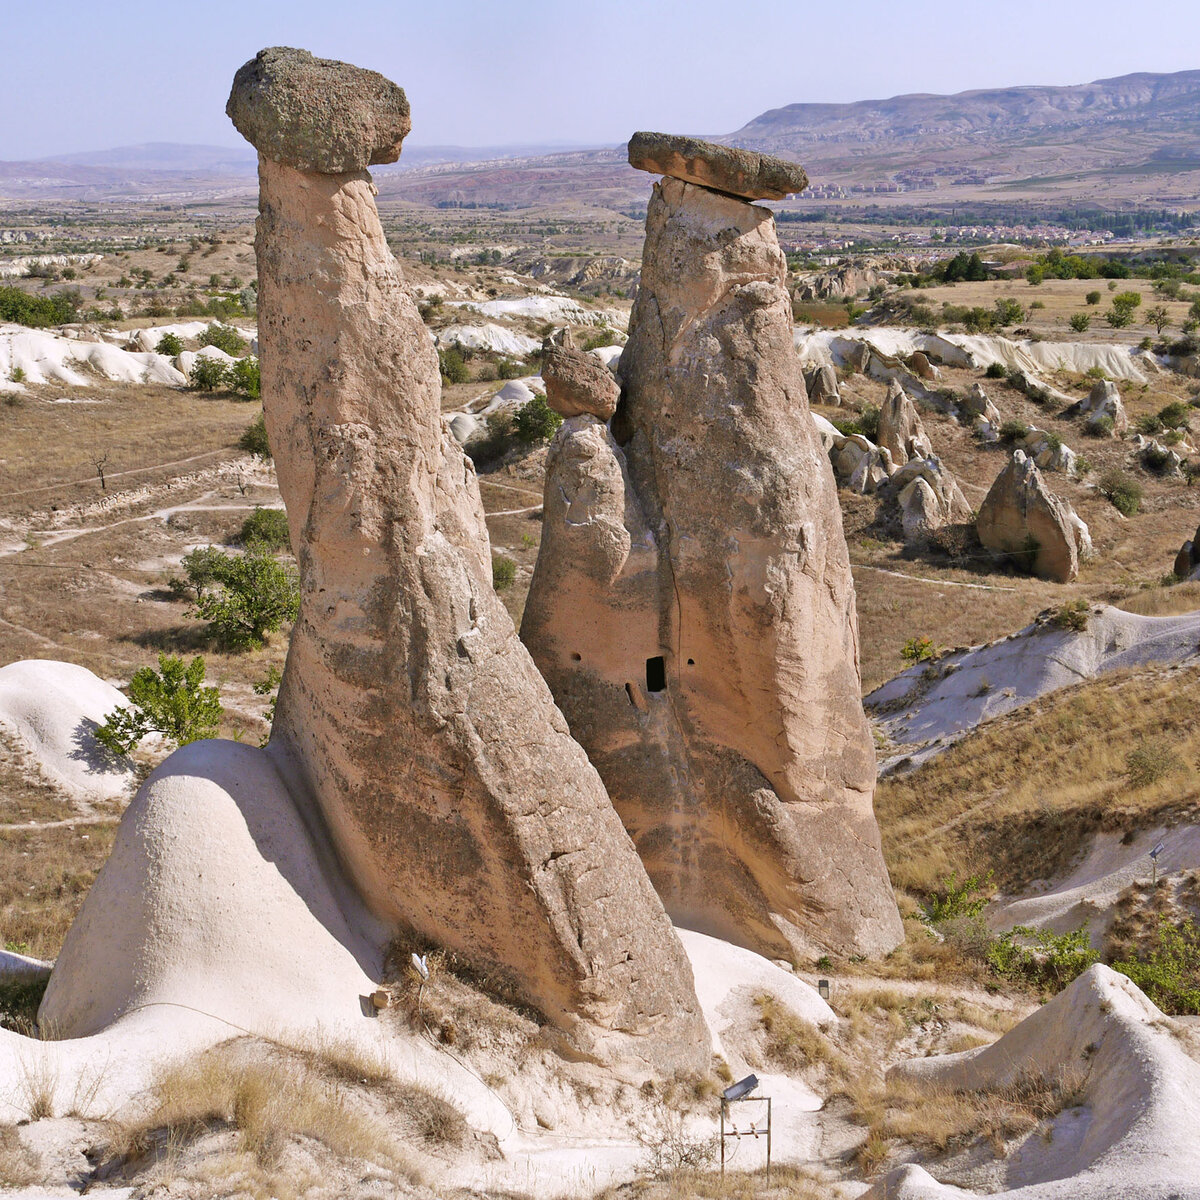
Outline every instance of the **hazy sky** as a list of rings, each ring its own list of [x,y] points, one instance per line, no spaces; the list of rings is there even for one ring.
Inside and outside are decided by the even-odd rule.
[[[916,91],[940,92],[1021,84],[1070,84],[1131,72],[1200,69],[1200,0],[954,0],[780,0],[752,3],[741,0],[421,0],[264,0],[134,3],[129,0],[45,0],[8,6],[3,22],[5,102],[0,111],[0,159],[18,159],[152,141],[239,144],[223,110],[233,72],[267,44],[290,44],[381,71],[406,88],[413,110],[415,144],[616,143],[639,127],[698,133],[729,133],[765,109],[799,101],[850,101]]]

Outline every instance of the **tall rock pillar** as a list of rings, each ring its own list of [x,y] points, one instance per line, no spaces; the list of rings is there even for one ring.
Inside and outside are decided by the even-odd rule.
[[[795,165],[689,139],[640,134],[629,144],[632,165],[667,173],[651,197],[640,285],[619,370],[623,393],[610,430],[592,414],[565,420],[549,455],[543,540],[521,632],[573,729],[597,768],[675,922],[725,937],[771,955],[886,952],[903,936],[871,807],[876,759],[861,701],[854,592],[832,471],[813,426],[793,335],[785,265],[769,210],[746,201],[802,189],[807,180]]]
[[[489,543],[474,468],[441,424],[437,355],[380,226],[368,164],[395,161],[410,124],[405,94],[381,75],[278,47],[261,53],[237,72],[228,108],[233,123],[260,151],[259,334],[266,421],[301,578],[301,602],[278,702],[271,750],[302,785],[363,895],[380,915],[450,948],[481,969],[502,975],[589,1054],[613,1060],[631,1056],[657,1066],[695,1067],[707,1059],[708,1043],[685,954],[597,774],[572,736],[492,587]]]

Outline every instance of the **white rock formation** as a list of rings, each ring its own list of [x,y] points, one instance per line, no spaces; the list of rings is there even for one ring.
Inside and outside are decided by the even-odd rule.
[[[0,667],[0,725],[31,758],[46,779],[69,796],[81,800],[115,799],[127,796],[136,775],[131,763],[116,759],[94,739],[93,732],[115,708],[128,706],[126,698],[114,687],[78,665],[51,660],[25,660]]]

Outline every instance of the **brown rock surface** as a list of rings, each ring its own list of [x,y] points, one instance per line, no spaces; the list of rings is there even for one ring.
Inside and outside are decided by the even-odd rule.
[[[366,171],[332,175],[300,172],[269,157],[260,152],[259,325],[265,414],[301,578],[301,604],[279,697],[271,747],[291,766],[293,790],[308,794],[357,886],[379,916],[423,935],[515,987],[590,1055],[695,1067],[708,1060],[708,1043],[684,952],[599,778],[568,729],[492,587],[489,542],[473,466],[442,426],[436,351],[386,242]]]
[[[1059,582],[1069,582],[1078,575],[1079,545],[1072,520],[1073,509],[1049,491],[1035,463],[1018,449],[994,482],[980,508],[976,524],[981,543],[990,550],[1011,557],[1040,577]]]
[[[541,374],[546,387],[546,400],[550,408],[565,417],[592,414],[607,422],[616,410],[620,389],[612,373],[596,356],[568,345],[556,345],[548,339],[543,346]]]
[[[235,127],[266,157],[301,170],[332,174],[361,170],[370,165],[394,162],[399,158],[402,141],[411,128],[409,103],[402,89],[378,73],[333,60],[317,59],[305,50],[274,46],[262,51],[237,71],[226,110]]]
[[[642,131],[634,134],[628,145],[628,162],[637,169],[670,177],[746,199],[779,199],[804,190],[808,184],[808,177],[800,165],[775,157],[685,136]]]
[[[669,177],[656,186],[649,207],[641,284],[620,369],[624,395],[610,432],[589,416],[565,421],[549,452],[542,545],[521,631],[573,729],[598,767],[667,908],[677,922],[776,956],[887,951],[902,937],[871,807],[875,773],[873,744],[860,701],[854,593],[832,472],[810,415],[792,329],[784,262],[769,211]]]
[[[886,397],[880,411],[878,435],[878,445],[888,450],[895,464],[900,467],[915,457],[923,459],[932,457],[932,448],[914,404],[897,381],[893,380],[889,385]]]

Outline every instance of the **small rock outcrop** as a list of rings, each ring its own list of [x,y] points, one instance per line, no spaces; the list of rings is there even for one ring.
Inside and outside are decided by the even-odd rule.
[[[902,937],[871,807],[875,754],[860,702],[854,594],[833,477],[809,413],[800,361],[794,351],[785,264],[770,211],[673,176],[656,184],[649,206],[641,282],[619,371],[623,397],[610,431],[586,414],[565,421],[549,452],[542,543],[521,631],[571,726],[598,769],[674,920],[774,956],[885,952]],[[630,153],[635,164],[676,170],[675,160]],[[713,182],[721,177],[706,165],[687,177]]]
[[[936,381],[940,379],[940,372],[923,351],[917,350],[909,357],[909,365],[912,371],[921,379],[927,381]]]
[[[880,411],[878,437],[878,444],[890,453],[893,462],[899,467],[913,458],[928,458],[932,456],[932,448],[914,404],[897,381],[889,382],[887,394]]]
[[[1077,577],[1080,558],[1080,548],[1086,528],[1067,503],[1052,494],[1046,486],[1036,464],[1018,449],[994,482],[980,508],[976,525],[981,543],[988,549],[1012,559],[1019,565],[1043,578],[1058,582],[1068,582]]]
[[[1030,428],[1023,439],[1022,448],[1042,471],[1055,471],[1070,475],[1076,474],[1077,454],[1056,435],[1037,428]]]
[[[791,194],[802,192],[808,185],[808,178],[801,165],[771,156],[679,135],[642,131],[634,134],[628,144],[628,160],[631,166],[650,173],[667,175],[683,181],[745,199],[782,199]]]
[[[880,448],[863,434],[845,434],[820,414],[812,413],[811,417],[823,447],[829,457],[837,483],[858,494],[873,494],[883,486],[896,470],[888,451]]]
[[[888,491],[895,496],[905,542],[916,544],[926,541],[931,534],[951,523],[966,521],[970,514],[970,508],[955,478],[939,459],[931,455],[924,458],[914,458],[895,472],[889,480]]]
[[[548,340],[543,346],[541,372],[546,388],[546,401],[550,408],[564,417],[591,414],[606,422],[616,410],[620,389],[611,371],[594,355],[567,345],[555,345]]]
[[[300,573],[301,602],[278,700],[271,749],[377,917],[436,942],[511,984],[590,1056],[658,1063],[707,1061],[707,1040],[682,948],[596,772],[570,733],[492,586],[489,543],[474,469],[441,421],[437,353],[382,231],[365,163],[398,150],[400,100],[371,73],[280,48],[265,52],[238,73],[228,107],[243,132],[259,139],[260,210],[257,245],[263,407]]]
[[[1192,538],[1184,542],[1174,562],[1173,573],[1178,580],[1188,580],[1200,578],[1200,526]]]
[[[1079,407],[1079,411],[1087,418],[1085,424],[1089,427],[1093,427],[1106,418],[1112,422],[1112,434],[1121,436],[1128,428],[1129,424],[1127,414],[1115,383],[1107,379],[1097,381],[1088,396]]]
[[[821,363],[805,371],[805,380],[810,403],[828,406],[839,406],[842,402],[835,368],[829,363]]]

